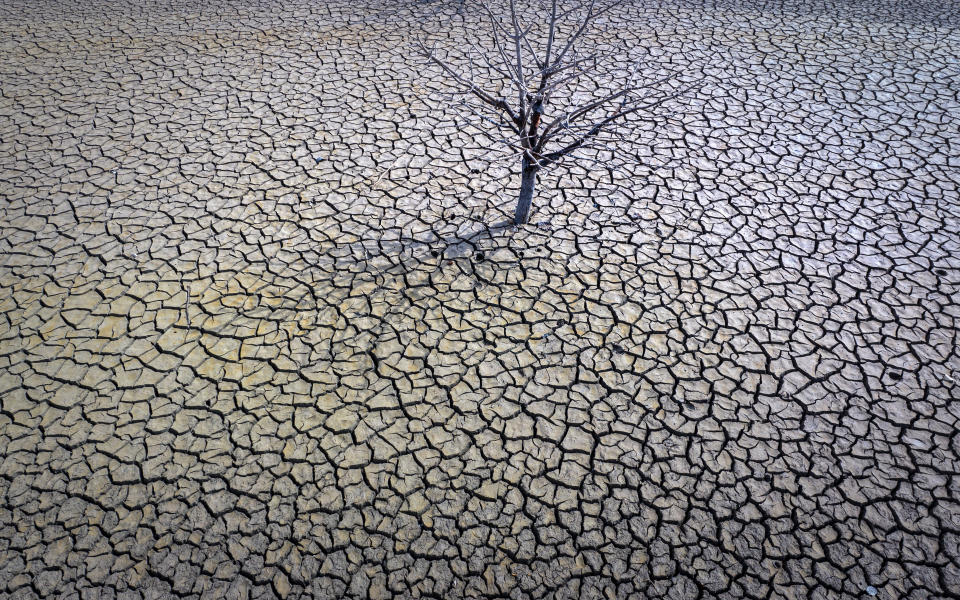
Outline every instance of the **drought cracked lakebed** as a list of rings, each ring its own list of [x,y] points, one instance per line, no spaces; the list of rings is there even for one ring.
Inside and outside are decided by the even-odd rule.
[[[499,227],[511,212],[519,178],[505,165],[483,161],[484,132],[458,126],[440,99],[449,84],[412,57],[421,26],[454,45],[456,13],[439,2],[52,3],[0,1],[0,593],[11,598],[381,598],[394,597],[631,598],[944,598],[960,592],[960,350],[960,130],[960,6],[953,2],[630,2],[618,36],[650,47],[700,86],[634,126],[633,159],[590,170],[573,163],[544,177],[530,227]]]

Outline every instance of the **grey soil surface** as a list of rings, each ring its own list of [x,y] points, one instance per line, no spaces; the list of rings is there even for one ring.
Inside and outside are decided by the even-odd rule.
[[[660,68],[701,85],[630,123],[634,144],[616,160],[568,165],[544,177],[530,227],[497,227],[513,210],[517,166],[485,160],[486,137],[443,109],[444,77],[415,57],[413,44],[422,26],[447,45],[472,26],[439,1],[177,2],[0,0],[0,595],[4,598],[390,598],[946,598],[960,591],[960,7],[956,1],[633,2],[611,18],[611,35],[652,48]]]

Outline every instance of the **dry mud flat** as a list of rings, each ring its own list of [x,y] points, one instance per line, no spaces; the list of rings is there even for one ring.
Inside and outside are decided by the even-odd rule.
[[[469,597],[558,598],[945,598],[960,591],[960,354],[960,195],[960,34],[957,2],[633,3],[620,34],[652,47],[702,86],[661,109],[658,120],[636,122],[632,158],[593,172],[575,168],[551,175],[535,209],[536,228],[489,228],[510,212],[516,179],[476,158],[483,135],[455,127],[437,100],[444,83],[411,58],[414,36],[424,22],[453,44],[457,25],[439,25],[438,2],[188,3],[0,1],[0,594],[6,598],[306,598]]]

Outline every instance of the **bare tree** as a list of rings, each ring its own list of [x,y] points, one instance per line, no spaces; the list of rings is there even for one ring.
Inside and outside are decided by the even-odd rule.
[[[538,174],[579,150],[590,148],[616,151],[615,126],[634,114],[652,109],[680,92],[657,92],[658,86],[675,78],[669,77],[654,82],[645,79],[649,48],[623,48],[615,35],[601,35],[612,11],[626,0],[507,0],[496,6],[489,0],[477,0],[487,35],[465,40],[462,49],[445,52],[421,42],[420,52],[458,84],[458,104],[479,122],[490,125],[503,136],[496,138],[521,159],[521,185],[514,218],[516,225],[528,222]]]

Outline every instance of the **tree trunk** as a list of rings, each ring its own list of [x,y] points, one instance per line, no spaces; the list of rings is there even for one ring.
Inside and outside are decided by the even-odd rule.
[[[515,214],[514,223],[518,225],[528,223],[534,189],[536,184],[537,168],[525,156],[523,160],[521,187]]]

